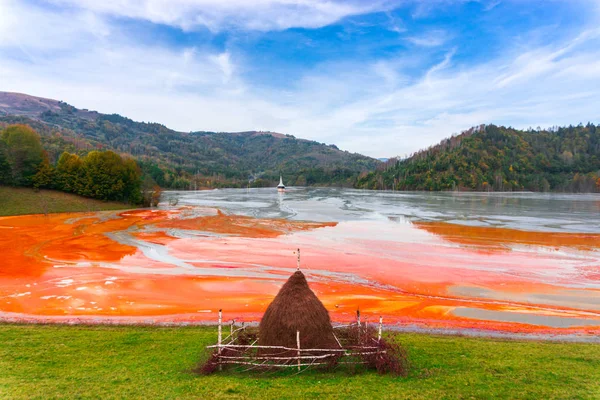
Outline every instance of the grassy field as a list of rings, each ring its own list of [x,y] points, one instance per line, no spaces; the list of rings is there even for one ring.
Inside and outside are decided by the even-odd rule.
[[[53,213],[66,212],[81,212],[135,208],[130,205],[116,202],[107,202],[83,197],[58,191],[46,190],[35,191],[31,188],[16,188],[0,186],[0,216]]]
[[[0,325],[0,399],[36,398],[137,398],[141,399],[230,398],[399,398],[422,399],[596,399],[600,398],[600,346],[592,344],[568,344],[508,341],[472,338],[401,334],[397,338],[407,348],[413,366],[408,378],[381,376],[374,373],[352,375],[342,371],[330,373],[310,371],[298,375],[268,376],[261,374],[219,373],[209,376],[197,376],[190,371],[205,354],[204,346],[216,342],[216,327],[161,328],[157,327],[92,327],[17,325]]]

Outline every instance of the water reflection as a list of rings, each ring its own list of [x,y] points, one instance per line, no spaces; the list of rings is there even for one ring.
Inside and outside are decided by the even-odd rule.
[[[302,248],[302,268],[336,321],[349,320],[358,306],[366,316],[384,314],[387,321],[405,325],[455,329],[488,329],[513,332],[600,334],[600,234],[596,219],[596,196],[522,195],[384,193],[334,189],[291,189],[282,194],[268,189],[223,190],[206,192],[168,192],[160,210],[0,218],[0,241],[6,265],[0,267],[0,317],[41,321],[70,321],[73,317],[103,321],[204,321],[213,318],[215,311],[222,307],[238,320],[256,320],[295,267],[294,249]],[[168,207],[170,196],[179,199],[179,207]]]
[[[421,192],[382,192],[329,188],[289,188],[283,196],[272,188],[247,190],[229,189],[195,192],[167,192],[163,203],[166,207],[168,198],[178,198],[180,204],[219,207],[232,213],[263,218],[279,218],[320,221],[377,220],[402,217],[417,221],[442,221],[467,225],[505,227],[530,231],[551,231],[600,233],[600,194],[491,193],[476,193],[454,192],[437,193]]]

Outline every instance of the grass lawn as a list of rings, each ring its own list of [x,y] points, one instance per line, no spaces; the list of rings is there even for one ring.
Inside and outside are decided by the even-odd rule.
[[[31,188],[17,188],[0,186],[0,216],[53,213],[66,212],[81,212],[105,210],[130,209],[135,207],[127,204],[116,202],[107,202],[83,197],[58,191],[46,190],[41,190],[36,192]]]
[[[142,399],[171,398],[217,399],[224,398],[345,398],[478,399],[504,398],[509,399],[600,399],[600,346],[592,344],[568,344],[508,341],[487,339],[413,334],[402,334],[397,337],[407,349],[413,366],[408,378],[380,376],[375,373],[352,375],[342,371],[327,373],[310,371],[297,375],[268,376],[264,374],[218,373],[210,376],[197,376],[190,371],[205,353],[204,346],[216,342],[216,327],[183,327],[179,328],[27,325],[0,325],[0,399],[34,398],[138,398]]]

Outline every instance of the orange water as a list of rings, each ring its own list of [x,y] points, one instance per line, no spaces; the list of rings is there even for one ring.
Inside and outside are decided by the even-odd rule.
[[[600,235],[567,233],[539,233],[497,228],[468,227],[444,223],[344,222],[338,224],[259,219],[230,215],[209,209],[180,208],[176,210],[112,212],[9,217],[0,218],[0,315],[3,319],[46,322],[177,322],[214,321],[217,309],[223,309],[226,319],[256,321],[296,266],[295,248],[301,248],[303,269],[313,289],[322,300],[336,322],[352,320],[358,307],[365,318],[375,321],[383,314],[385,322],[435,328],[469,329],[473,328],[513,332],[598,334],[600,330]],[[489,311],[502,318],[488,318]]]

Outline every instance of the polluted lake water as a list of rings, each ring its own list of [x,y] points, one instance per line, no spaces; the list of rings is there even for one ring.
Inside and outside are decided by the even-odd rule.
[[[0,217],[0,249],[4,257],[0,272],[0,319],[7,321],[85,323],[214,323],[219,308],[235,321],[258,321],[284,281],[296,268],[295,249],[301,248],[303,272],[335,322],[351,321],[359,307],[364,318],[375,321],[383,314],[386,324],[402,328],[460,332],[485,331],[512,334],[591,337],[600,334],[600,195],[369,192],[357,190],[290,188],[283,194],[270,189],[232,189],[195,192],[166,192],[159,209],[36,216]]]

